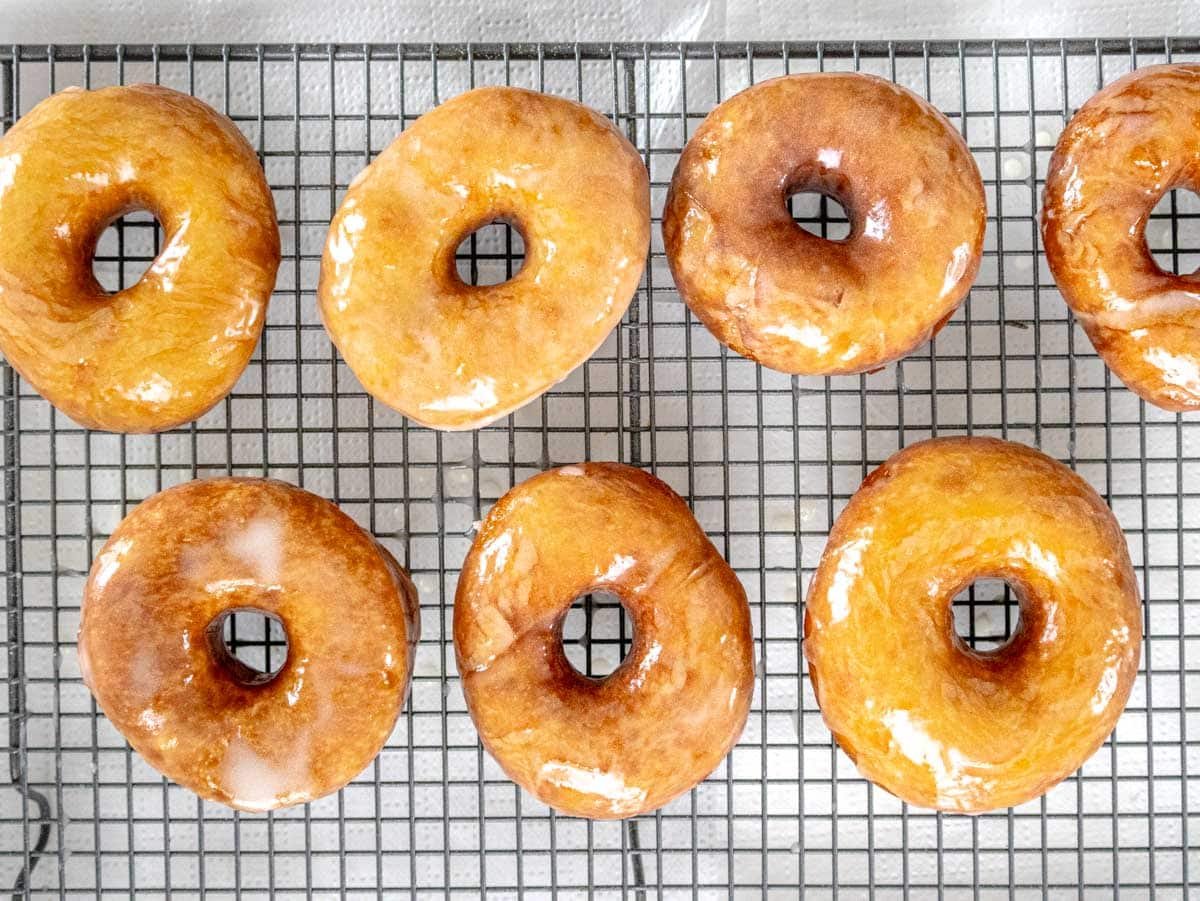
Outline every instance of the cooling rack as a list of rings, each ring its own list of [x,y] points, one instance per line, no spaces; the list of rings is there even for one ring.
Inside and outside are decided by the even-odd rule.
[[[152,80],[194,93],[234,119],[259,152],[278,207],[285,254],[260,348],[230,397],[198,422],[159,436],[118,436],[79,430],[3,367],[5,618],[0,622],[9,783],[0,783],[0,882],[18,897],[480,897],[678,898],[830,896],[1186,896],[1200,869],[1200,421],[1150,408],[1114,381],[1068,314],[1039,252],[1036,213],[1048,156],[1068,116],[1098,88],[1135,66],[1200,58],[1200,40],[534,45],[68,46],[0,48],[0,120],[6,128],[54,89]],[[1077,773],[1038,801],[973,819],[912,809],[865,782],[832,743],[814,701],[800,651],[801,600],[832,521],[865,474],[899,447],[934,434],[992,434],[1035,445],[1080,471],[1109,501],[1125,529],[1144,592],[1146,642],[1134,695],[1112,738]],[[170,483],[225,473],[282,477],[335,500],[409,566],[420,591],[423,634],[408,706],[380,758],[339,795],[269,816],[233,813],[166,782],[129,750],[81,685],[74,643],[82,584],[93,554],[131,505]],[[316,315],[314,293],[326,225],[350,179],[420,113],[473,85],[511,83],[577,98],[611,116],[642,152],[651,177],[655,226],[644,281],[621,325],[586,365],[538,401],[480,433],[439,434],[412,424],[369,399],[333,349]],[[752,713],[739,746],[703,785],[655,814],[624,822],[593,823],[557,815],[514,787],[480,748],[464,704],[449,636],[454,585],[475,524],[506,488],[549,466],[587,458],[620,460],[653,470],[680,491],[742,580],[752,603],[759,667]],[[771,75],[822,69],[874,71],[929,97],[965,135],[986,180],[989,216],[984,264],[968,301],[932,345],[873,375],[827,379],[783,377],[722,349],[681,304],[665,264],[658,221],[666,188],[681,145],[718,100]],[[630,627],[610,597],[590,596],[573,607],[563,637],[574,664],[592,675],[612,670],[630,644]],[[1177,191],[1157,207],[1147,237],[1162,266],[1188,272],[1200,265],[1200,201]],[[129,215],[101,239],[95,272],[110,290],[132,283],[154,256],[160,237],[153,219]],[[956,599],[955,624],[970,644],[993,648],[1011,632],[1019,613],[1002,583],[980,582]],[[496,282],[520,265],[520,237],[496,225],[463,243],[458,262],[465,279]],[[284,635],[236,618],[226,638],[239,656],[268,671],[282,660]],[[801,227],[832,237],[846,234],[846,220],[833,202],[804,194],[792,200]]]

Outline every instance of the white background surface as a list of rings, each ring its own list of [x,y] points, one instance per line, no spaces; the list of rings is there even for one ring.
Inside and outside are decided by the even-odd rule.
[[[1179,34],[1200,25],[1200,7],[1192,0],[1072,0],[994,0],[984,3],[956,0],[665,0],[657,3],[635,0],[294,0],[26,0],[0,0],[0,42],[132,42],[447,41],[792,39],[1075,37],[1161,36]]]
[[[503,427],[481,434],[477,458],[469,435],[439,437],[420,430],[397,452],[398,418],[376,406],[370,471],[361,391],[342,369],[336,421],[330,367],[288,364],[334,358],[311,301],[314,273],[293,262],[319,254],[324,228],[285,231],[288,256],[260,354],[274,364],[252,365],[230,403],[209,416],[194,448],[185,435],[88,438],[96,467],[83,489],[81,435],[59,419],[56,451],[47,436],[49,409],[24,388],[24,501],[50,497],[48,460],[60,468],[57,521],[46,504],[29,504],[22,564],[29,571],[67,570],[61,582],[29,577],[25,594],[31,783],[50,797],[54,819],[49,853],[33,883],[46,897],[99,885],[119,895],[170,885],[183,896],[203,881],[213,897],[235,885],[333,897],[342,885],[370,896],[377,884],[442,889],[558,883],[565,891],[629,880],[634,857],[669,888],[661,897],[691,897],[692,865],[708,884],[846,883],[852,887],[947,884],[947,897],[972,897],[976,885],[1120,881],[1133,890],[1199,873],[1196,684],[1200,605],[1195,568],[1200,519],[1194,467],[1177,467],[1178,446],[1194,459],[1200,444],[1196,423],[1144,408],[1120,386],[1104,392],[1104,368],[1078,333],[1071,371],[1065,311],[1043,270],[1040,293],[1017,289],[1040,264],[1032,232],[1037,198],[1017,181],[1041,176],[1061,120],[1021,112],[1034,93],[1042,110],[1078,105],[1097,87],[1095,60],[1084,53],[1064,67],[1043,58],[1029,91],[1023,59],[969,61],[965,102],[978,113],[990,110],[993,73],[1002,83],[1004,117],[975,116],[968,136],[986,173],[1010,180],[997,215],[1013,229],[936,347],[869,377],[869,403],[842,382],[829,400],[813,379],[794,406],[787,379],[730,358],[727,377],[736,402],[723,413],[715,346],[702,327],[690,329],[697,361],[687,363],[697,400],[682,400],[685,354],[678,302],[661,267],[642,302],[658,316],[651,345],[658,396],[639,405],[660,475],[687,492],[686,461],[695,461],[696,513],[742,577],[757,613],[762,673],[749,731],[713,779],[640,828],[644,851],[625,853],[626,827],[556,819],[509,783],[489,756],[478,754],[452,662],[447,611],[476,510],[535,469],[583,457],[583,427],[538,441],[544,416],[573,427],[582,420],[581,369],[546,401],[518,413],[515,451]],[[898,441],[891,426],[902,411],[913,441],[932,417],[952,433],[967,424],[1041,446],[1111,492],[1137,564],[1151,563],[1145,668],[1115,738],[1075,778],[1010,816],[934,818],[864,785],[824,730],[798,658],[799,605],[835,508]],[[162,782],[93,708],[79,677],[72,639],[91,545],[76,538],[86,508],[101,535],[112,529],[124,507],[168,481],[270,465],[271,473],[332,497],[333,447],[338,447],[342,506],[401,554],[401,525],[424,608],[424,637],[407,716],[379,759],[343,797],[275,816],[239,818]],[[1168,35],[1200,31],[1196,2],[1105,0],[994,3],[843,0],[642,3],[631,0],[222,2],[0,0],[0,42],[195,42],[967,38]],[[329,68],[318,58],[303,67],[275,66],[260,95],[244,60],[232,68],[231,106],[247,126],[259,103],[283,122],[262,137],[284,219],[327,220],[333,198],[322,122],[291,132],[292,90],[306,112],[328,109]],[[611,460],[621,451],[617,333],[587,366],[592,391],[590,455]],[[409,114],[433,105],[432,66],[413,59],[405,68],[380,62],[373,71],[373,110],[396,111],[401,75]],[[365,148],[382,148],[398,123],[381,119],[373,133],[340,134],[339,185],[355,175]],[[646,93],[655,111],[683,109],[674,67],[655,66]],[[958,60],[934,60],[929,91],[953,114],[959,107]],[[686,68],[690,112],[711,107],[716,74],[707,60]],[[339,68],[339,112],[367,110],[361,66]],[[196,71],[196,92],[221,107],[224,69],[211,62]],[[26,62],[20,110],[27,111],[49,89],[44,68]],[[679,147],[673,119],[662,119],[648,137],[659,152]],[[442,99],[466,86],[462,64],[440,65]],[[0,829],[0,852],[21,850],[29,840],[12,820]],[[551,66],[546,86],[571,97],[575,69]],[[588,68],[589,95],[607,103],[608,67]],[[21,856],[0,854],[0,889],[12,884]],[[1001,360],[998,321],[1031,322],[1040,303],[1040,328],[1009,327]],[[82,83],[82,68],[60,61],[56,84]],[[304,421],[302,473],[286,430]],[[745,83],[736,61],[725,61],[725,94]],[[185,66],[165,64],[163,83],[187,87]],[[660,187],[675,161],[671,152],[653,157]],[[223,432],[225,409],[249,417],[232,436]],[[759,411],[746,401],[760,376],[768,392]],[[149,80],[148,64],[129,64],[127,80]],[[921,89],[921,73],[902,63],[900,77]],[[1114,53],[1105,77],[1118,76],[1129,60]],[[0,811],[12,810],[13,791],[0,783]],[[535,85],[531,66],[516,66],[515,81]],[[299,151],[304,190],[289,187]],[[98,64],[92,83],[114,78],[113,67]],[[1034,381],[1034,348],[1050,356]],[[488,851],[450,857],[451,843]],[[975,395],[961,393],[971,357]],[[1165,248],[1173,231],[1163,227],[1151,240]],[[95,802],[109,819],[103,829],[92,820]],[[302,349],[289,323],[304,320]],[[741,815],[725,824],[728,797]],[[524,848],[514,847],[518,811]],[[761,60],[758,78],[779,72]],[[288,394],[302,382],[303,404]]]

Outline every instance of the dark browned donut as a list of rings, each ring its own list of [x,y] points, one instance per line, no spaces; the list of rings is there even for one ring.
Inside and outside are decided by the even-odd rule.
[[[938,331],[966,295],[979,266],[986,219],[985,198],[981,177],[964,140],[939,111],[905,88],[872,76],[848,72],[784,76],[748,88],[715,108],[685,147],[670,186],[662,227],[671,268],[683,299],[722,343],[770,368],[797,374],[843,374],[870,371],[907,354]],[[821,191],[839,199],[851,218],[851,235],[842,241],[826,240],[801,230],[789,215],[787,196],[803,189]]]
[[[107,717],[153,767],[202,796],[246,811],[262,811],[312,800],[343,787],[375,757],[393,728],[407,692],[418,629],[416,593],[407,575],[386,550],[330,502],[298,488],[273,480],[224,478],[185,483],[148,498],[123,520],[94,561],[85,590],[78,646],[82,675]],[[233,659],[219,639],[224,617],[239,608],[261,611],[281,622],[288,639],[287,661],[273,678],[264,679]]]
[[[593,818],[629,817],[657,808],[703,780],[729,751],[744,727],[753,691],[754,661],[749,608],[742,587],[682,501],[667,485],[641,470],[613,463],[584,463],[545,472],[510,490],[489,512],[462,570],[455,601],[454,644],[468,707],[484,744],[514,781],[557,810]],[[591,679],[574,670],[562,651],[562,621],[575,598],[598,588],[616,593],[634,622],[634,643],[624,662],[605,679]]]

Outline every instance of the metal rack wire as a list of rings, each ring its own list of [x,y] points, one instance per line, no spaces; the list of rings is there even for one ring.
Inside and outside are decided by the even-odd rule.
[[[418,894],[423,897],[794,897],[797,893],[968,896],[1129,891],[1139,895],[1184,896],[1200,875],[1200,424],[1147,406],[1113,381],[1067,313],[1039,252],[1036,214],[1047,158],[1067,117],[1099,87],[1135,65],[1200,57],[1198,39],[1124,41],[382,46],[97,46],[0,48],[0,128],[8,126],[54,89],[152,80],[195,93],[234,119],[259,151],[278,206],[285,256],[260,349],[231,396],[199,422],[164,435],[124,437],[78,430],[3,366],[5,616],[0,625],[10,784],[0,783],[0,881],[18,896],[331,897]],[[1145,596],[1146,653],[1132,699],[1111,740],[1074,776],[1039,801],[973,819],[911,809],[864,782],[831,742],[814,702],[800,652],[801,599],[831,522],[864,475],[898,447],[931,434],[990,433],[1034,444],[1076,468],[1106,496],[1126,530]],[[409,565],[421,593],[423,629],[411,699],[383,754],[344,792],[302,808],[259,816],[232,813],[166,782],[130,751],[81,686],[74,647],[80,592],[92,555],[131,505],[169,483],[222,473],[277,475],[334,499]],[[477,434],[430,433],[372,402],[334,352],[316,316],[313,293],[326,224],[350,178],[418,115],[463,89],[485,83],[514,83],[575,97],[612,116],[642,151],[651,175],[656,227],[643,285],[619,329],[586,365],[547,396]],[[652,469],[685,496],[749,591],[761,660],[753,709],[743,740],[708,782],[656,814],[623,823],[591,823],[556,815],[516,789],[480,749],[462,699],[450,641],[451,594],[476,521],[505,489],[542,468],[585,458],[621,460]],[[964,132],[986,179],[990,214],[984,265],[968,302],[932,345],[876,375],[833,379],[790,378],[759,368],[718,346],[678,300],[663,257],[657,217],[680,146],[718,100],[773,74],[829,68],[871,70],[928,96]],[[590,673],[610,670],[629,646],[629,629],[612,600],[585,598],[565,630],[571,659]],[[1181,192],[1160,204],[1147,235],[1163,266],[1189,272],[1200,263],[1200,202]],[[131,283],[158,249],[154,223],[127,216],[101,244],[96,273],[112,288]],[[995,644],[1011,632],[1016,613],[1002,584],[977,584],[957,601],[956,620],[968,641]],[[509,233],[494,231],[463,244],[463,271],[512,271],[520,252]],[[282,637],[244,625],[229,638],[238,653],[269,669]],[[795,197],[795,217],[818,234],[840,227],[826,200]]]

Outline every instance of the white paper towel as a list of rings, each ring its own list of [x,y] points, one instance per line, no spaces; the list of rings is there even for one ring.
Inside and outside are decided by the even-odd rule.
[[[0,0],[0,43],[951,38],[1163,35],[1200,31],[1194,0],[1081,0],[1057,4],[1053,0],[1012,0],[988,5],[943,0],[680,0],[652,5],[634,0],[500,0],[491,4],[471,0],[425,0],[398,4],[377,1],[299,0],[296,2],[178,0]],[[39,649],[29,654],[36,715],[29,719],[32,743],[41,750],[30,761],[31,781],[52,795],[59,778],[69,784],[54,799],[56,816],[61,815],[61,879],[69,885],[89,885],[93,862],[99,878],[112,885],[128,866],[129,879],[156,886],[161,878],[160,860],[170,860],[172,885],[186,888],[198,883],[198,872],[220,885],[221,876],[235,872],[250,888],[261,887],[269,877],[266,855],[249,853],[235,858],[231,851],[234,835],[249,835],[245,847],[263,832],[249,820],[230,833],[231,821],[219,812],[211,813],[193,831],[208,849],[204,855],[159,856],[155,844],[166,831],[155,824],[167,795],[170,809],[178,811],[195,805],[181,788],[159,791],[154,775],[137,757],[127,758],[111,729],[101,733],[105,751],[96,755],[96,771],[86,751],[96,739],[91,732],[91,716],[71,715],[60,719],[47,714],[59,702],[71,713],[87,711],[87,693],[77,681],[77,666],[69,642],[61,648],[62,660],[48,656],[63,636],[52,631],[48,580],[27,580],[28,637]],[[1112,832],[1100,838],[1118,849],[1111,855],[1124,883],[1149,882],[1148,866],[1155,866],[1158,879],[1170,882],[1181,857],[1170,846],[1154,856],[1140,850],[1149,821],[1157,833],[1179,828],[1170,817],[1180,784],[1171,767],[1178,767],[1179,747],[1169,730],[1184,717],[1170,706],[1171,674],[1195,669],[1190,655],[1185,662],[1161,656],[1176,640],[1157,641],[1146,667],[1159,669],[1155,722],[1167,722],[1165,739],[1161,724],[1158,743],[1148,741],[1148,718],[1139,710],[1124,719],[1112,766],[1119,760],[1125,770],[1120,784],[1104,779],[1109,753],[1100,754],[1077,789],[1069,782],[1045,803],[1054,816],[1043,821],[1046,846],[1060,851],[1037,858],[1037,818],[1027,813],[1016,821],[1025,832],[1013,839],[996,822],[981,820],[976,834],[963,838],[963,823],[947,820],[948,854],[934,854],[934,818],[917,814],[902,821],[893,802],[877,792],[869,796],[882,816],[870,826],[872,838],[885,850],[872,863],[874,877],[879,883],[930,885],[944,879],[967,893],[972,882],[1002,885],[1007,880],[1036,884],[1038,878],[1065,884],[1076,878],[1075,857],[1060,850],[1083,842],[1073,831],[1075,819],[1064,814],[1085,806],[1090,811],[1106,809],[1110,789],[1115,798],[1119,788],[1120,808],[1114,807]],[[731,871],[724,870],[726,856],[705,851],[699,855],[700,880],[712,884],[724,879],[797,880],[802,846],[809,879],[832,880],[837,875],[822,869],[841,860],[841,878],[854,879],[856,862],[864,859],[850,842],[841,854],[824,851],[845,831],[852,836],[867,820],[862,811],[868,797],[859,785],[844,788],[835,820],[822,806],[822,780],[835,768],[849,776],[849,761],[829,753],[829,739],[816,725],[812,695],[803,696],[800,677],[780,678],[778,672],[797,673],[795,658],[780,661],[772,656],[784,645],[797,652],[797,618],[771,618],[764,612],[762,626],[772,640],[762,656],[773,714],[754,718],[744,753],[736,754],[729,765],[748,793],[739,794],[737,804],[751,800],[759,787],[752,780],[794,773],[789,767],[804,765],[811,780],[807,805],[792,792],[779,809],[798,804],[798,814],[766,816],[740,815],[726,827],[723,817],[701,816],[696,844],[702,848],[741,848]],[[1079,405],[1080,428],[1067,428],[1061,308],[1047,301],[1047,346],[1058,357],[1047,363],[1044,377],[1059,388],[1040,397],[1051,426],[1042,437],[1043,448],[1057,456],[1101,460],[1109,453],[1117,462],[1109,467],[1086,464],[1080,469],[1118,496],[1117,513],[1134,529],[1147,508],[1138,506],[1144,492],[1153,504],[1174,503],[1174,492],[1181,490],[1174,464],[1176,432],[1161,427],[1137,430],[1136,398],[1120,388],[1109,394],[1096,391],[1104,370],[1080,337],[1079,375],[1070,377],[1090,389],[1074,394]],[[463,555],[471,521],[471,476],[476,475],[475,491],[489,499],[507,489],[507,470],[496,462],[509,456],[508,435],[503,430],[483,434],[476,451],[467,436],[450,437],[437,446],[413,440],[412,484],[401,483],[396,451],[382,436],[374,453],[392,463],[375,471],[371,483],[383,498],[413,497],[413,508],[429,530],[439,503],[446,523],[446,560],[438,559],[444,544],[419,535],[406,562],[413,567],[423,598],[438,598],[440,567],[448,564],[451,576]],[[424,677],[413,692],[418,708],[427,714],[413,719],[413,734],[400,733],[379,764],[389,786],[375,797],[382,797],[382,843],[410,816],[404,779],[396,774],[407,740],[424,761],[443,754],[443,728],[460,730],[453,736],[459,746],[475,739],[465,722],[455,677],[439,679],[439,666],[446,666],[445,608],[426,626],[426,646],[418,656],[418,674]],[[810,532],[829,527],[826,518],[833,504],[775,497],[756,507],[735,500],[728,509],[735,532],[729,544],[732,558],[754,574],[746,586],[751,594],[772,590],[779,597],[799,597],[804,583],[794,574],[784,573],[795,558],[787,540],[777,541],[802,522]],[[345,871],[335,877],[353,889],[374,885],[377,869],[388,880],[411,878],[417,885],[441,890],[451,874],[440,872],[442,825],[438,822],[438,796],[415,795],[423,805],[423,855],[356,853],[347,857],[282,853],[272,864],[284,886],[321,880],[340,861]],[[114,499],[145,496],[160,476],[154,465],[165,447],[170,478],[186,477],[191,452],[169,441],[133,438],[119,446],[99,436],[91,460],[96,466],[87,482],[88,495],[97,498],[92,524],[101,534],[114,527],[121,507]],[[675,367],[656,370],[659,396],[652,406],[661,430],[656,432],[660,460],[723,460],[730,453],[729,441],[755,437],[753,431],[714,429],[712,421],[688,434],[672,427],[707,415],[692,408],[674,378],[683,379],[682,351],[670,342],[681,331],[658,330],[658,356]],[[795,436],[788,424],[793,413],[791,397],[777,385],[760,414],[768,424],[762,433],[763,448],[734,447],[744,465],[732,469],[736,490],[747,498],[745,459],[766,458],[775,467],[792,458],[795,439],[806,443],[796,457],[806,462],[798,472],[818,471],[811,463],[828,457],[841,462],[828,476],[839,479],[836,491],[847,494],[858,482],[857,456],[840,439],[860,437],[843,426],[829,440],[840,447],[835,453],[826,449],[826,432],[808,428]],[[319,65],[259,82],[245,77],[247,66],[235,66],[230,84],[219,64],[198,67],[193,88],[204,98],[221,107],[227,100],[231,109],[288,112],[293,90],[305,97],[308,109],[324,109],[329,72]],[[352,427],[335,439],[329,426],[310,426],[305,444],[305,487],[330,495],[334,446],[343,461],[368,459],[364,405],[343,403],[336,421]],[[107,786],[121,786],[132,778],[139,787],[129,796],[137,819],[134,856],[109,848],[102,859],[93,855],[91,820],[93,778]],[[264,430],[261,459],[272,458],[272,474],[298,481],[297,470],[290,470],[289,428],[302,416],[296,405],[276,399],[259,405],[258,367],[251,367],[233,415],[257,415],[258,410],[272,431]],[[863,421],[871,421],[872,431],[863,434],[862,452],[877,459],[892,436],[879,427],[904,410],[911,428],[921,428],[921,364],[909,365],[909,378],[917,381],[911,408],[898,390],[889,390],[888,372],[876,377],[884,388],[868,397]],[[1141,547],[1149,562],[1157,567],[1150,586],[1158,601],[1168,600],[1175,589],[1163,561],[1174,561],[1176,535],[1172,531],[1151,535]],[[928,402],[930,414],[936,411],[951,423],[968,414],[960,406],[966,367],[952,362],[935,370],[944,395]],[[570,825],[555,833],[561,852],[555,859],[558,879],[565,885],[583,885],[591,875],[577,870],[594,859],[573,842]],[[587,409],[595,431],[589,451],[597,458],[613,458],[619,453],[616,403]],[[51,457],[44,437],[48,414],[45,405],[22,406],[22,426],[43,432],[21,456],[34,478]],[[1002,161],[985,149],[980,159],[1003,167],[1007,178],[1022,178],[1037,164],[1036,146],[1044,150],[1053,143],[1054,132],[1038,133],[1027,150],[1009,151]],[[329,366],[305,369],[304,385],[311,408],[302,419],[314,423],[333,421],[323,397],[333,392]],[[546,857],[536,852],[519,858],[501,852],[488,855],[487,877],[502,886],[518,877],[511,874],[538,872]],[[0,885],[11,885],[24,843],[19,821],[0,823]],[[427,109],[436,101],[429,78],[431,67],[412,64],[404,77],[409,112]],[[1015,361],[1005,370],[1018,386],[1032,379],[1030,329],[1016,329],[1006,339]],[[688,63],[689,108],[699,112],[713,95],[714,67],[703,59]],[[220,410],[213,419],[217,427],[201,437],[195,457],[202,473],[214,475],[223,459],[226,436],[220,433]],[[524,439],[538,440],[539,404],[518,413],[518,451],[514,456],[524,461],[537,459],[540,447],[531,447]],[[934,66],[929,79],[933,95],[956,103],[960,73],[953,59]],[[655,77],[650,87],[650,109],[675,111],[679,86],[668,70]],[[688,884],[690,856],[677,852],[688,847],[688,837],[660,856],[668,883]],[[347,793],[344,811],[351,816],[351,831],[380,815],[369,792]],[[399,66],[383,66],[375,76],[373,95],[379,107],[394,110]],[[304,354],[309,359],[330,360],[332,352],[309,304],[303,313],[313,328],[304,334]],[[78,522],[65,518],[83,509],[80,483],[64,470],[57,498],[77,503],[63,505],[64,529],[79,530]],[[229,436],[229,460],[258,462],[253,423]],[[857,422],[859,396],[840,391],[829,400],[828,422]],[[280,196],[287,203],[316,202],[305,211],[309,218],[320,220],[332,192],[286,190]],[[84,542],[62,541],[56,546],[57,565],[84,571],[89,563]],[[338,98],[342,110],[363,108],[364,95],[358,69],[343,77]],[[1095,64],[1088,56],[1071,60],[1071,83],[1082,88],[1072,102],[1085,99],[1095,78]],[[387,541],[399,534],[402,507],[398,502],[377,504],[378,531]],[[1032,420],[1034,403],[1029,387],[1012,389],[1007,402],[1015,423]],[[280,396],[301,378],[298,366],[275,365],[267,375],[269,389]],[[489,793],[481,809],[499,822],[515,823],[509,800],[515,793]],[[582,430],[556,432],[555,461],[579,458]],[[711,465],[696,467],[698,491],[707,497],[728,490],[719,480],[722,469]],[[1001,90],[1015,93],[1002,99],[1001,109],[1023,109],[1028,84],[1019,77],[1003,80]],[[27,112],[48,88],[45,78],[29,77],[21,80],[21,110]],[[596,829],[595,846],[609,855],[600,861],[617,860],[624,833]],[[993,422],[1000,415],[995,389],[981,392],[974,399],[976,415]],[[1080,854],[1078,866],[1095,882],[1104,878],[1107,853]],[[723,810],[725,786],[719,781],[699,792],[700,811]],[[23,515],[36,535],[50,532],[48,504],[30,505]],[[462,67],[443,67],[440,98],[465,88]],[[729,376],[744,392],[759,373],[745,361],[731,361]],[[570,96],[575,88],[571,73],[553,68],[547,73],[547,88]],[[1009,242],[1006,258],[1030,272],[1037,264],[1037,252],[1023,251],[1019,242]],[[760,588],[757,553],[753,545],[764,525],[776,533],[761,564],[772,569],[763,571]],[[1012,202],[1002,212],[1027,235],[1032,224],[1032,211]],[[964,327],[948,328],[938,342],[961,361]],[[692,376],[709,403],[715,394],[713,368],[696,367]],[[1060,109],[1065,103],[1053,77],[1038,89],[1048,109]],[[35,874],[35,887],[53,886],[59,878],[54,859],[43,862]],[[67,61],[56,66],[59,87],[79,83],[82,68]],[[454,841],[483,844],[484,827],[472,834],[470,823],[455,821]],[[26,566],[47,568],[45,541],[25,547]],[[976,301],[984,311],[994,309],[996,271],[984,276],[985,289]],[[323,231],[319,226],[301,235],[308,260],[319,254]],[[719,530],[724,515],[719,504],[697,505],[708,526]],[[343,468],[340,492],[355,495],[362,468]],[[526,800],[522,815],[532,830],[543,828],[545,812]],[[612,346],[599,355],[593,379],[615,370]],[[190,86],[180,66],[163,68],[162,79],[176,87]],[[125,74],[129,80],[148,80],[152,69],[145,63],[129,63]],[[810,572],[822,542],[805,538],[804,565]],[[483,758],[484,777],[494,789],[502,776],[490,758]],[[60,455],[79,445],[70,429],[58,433]],[[460,714],[448,726],[429,713],[455,705]],[[279,324],[290,316],[287,292],[272,306]],[[338,810],[333,799],[314,809],[326,826]],[[96,86],[116,76],[112,67],[99,66],[90,74]],[[60,700],[50,701],[50,673],[62,672],[65,687],[57,689]],[[285,135],[275,162],[290,165],[291,135]],[[1147,707],[1148,682],[1139,679],[1135,707]],[[1019,291],[1011,292],[1009,311],[1024,309],[1029,302]],[[730,64],[725,93],[738,89],[737,65]],[[679,139],[652,132],[652,144],[660,149]],[[986,325],[975,332],[986,353],[987,342],[996,338]],[[1108,446],[1108,418],[1126,424],[1114,430],[1115,445]],[[1147,817],[1148,798],[1159,798],[1159,817]],[[986,363],[978,371],[985,381],[1002,370]],[[679,478],[680,467],[669,462],[662,467],[666,478]],[[435,488],[436,460],[444,467],[444,489]],[[968,73],[968,79],[984,78],[990,92],[988,67]],[[470,871],[458,875],[460,890],[470,893]],[[376,408],[375,421],[395,426],[387,411]],[[320,130],[304,136],[314,147],[324,146]],[[1016,440],[1033,441],[1028,428],[1013,428]],[[1163,782],[1140,776],[1152,762]],[[518,67],[514,77],[530,85],[530,69]],[[10,789],[0,791],[0,810],[15,797]],[[448,792],[476,789],[459,778]],[[281,836],[293,836],[285,816],[279,818]],[[50,751],[57,741],[75,752],[65,755]],[[988,849],[975,857],[961,850],[972,845]],[[374,135],[374,149],[386,144],[385,131]],[[1144,454],[1151,459],[1150,469],[1132,464]],[[899,848],[901,840],[915,853],[902,855],[888,849]],[[456,855],[455,863],[469,867],[472,855]],[[349,504],[348,511],[363,516],[364,503]],[[474,455],[489,463],[472,473]],[[942,820],[936,820],[936,843],[942,844]],[[655,119],[653,129],[673,128],[670,122]],[[1152,615],[1175,609],[1171,605],[1150,608]],[[307,836],[291,849],[309,850]],[[104,795],[122,811],[117,794]],[[1104,829],[1104,816],[1087,821]],[[694,330],[697,342],[707,340],[702,329]],[[308,270],[304,282],[310,289],[314,272]],[[313,184],[328,176],[312,171]],[[309,164],[323,166],[324,160],[310,156]],[[345,375],[340,390],[353,390]],[[344,183],[358,163],[340,175]],[[1193,603],[1178,613],[1195,614]],[[1197,632],[1182,626],[1189,641]],[[363,840],[363,833],[352,833],[355,843]],[[822,400],[818,390],[805,397]],[[1169,235],[1154,239],[1166,246]],[[792,706],[794,714],[775,714]],[[372,775],[364,776],[364,787],[370,785]]]
[[[812,39],[1084,37],[1162,36],[1200,31],[1200,6],[1193,0],[1068,0],[996,0],[982,4],[955,0],[541,0],[295,0],[63,0],[0,0],[0,41],[34,43],[125,42],[354,42],[437,41]]]

